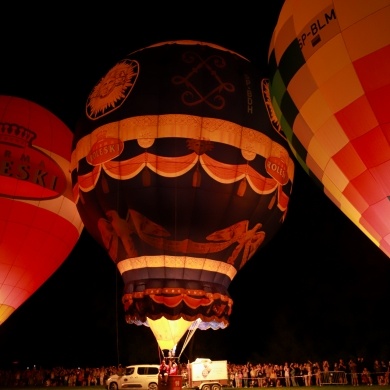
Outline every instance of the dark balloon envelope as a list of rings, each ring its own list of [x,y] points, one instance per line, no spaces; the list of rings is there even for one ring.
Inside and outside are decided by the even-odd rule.
[[[74,201],[69,167],[71,156],[73,134],[60,119],[46,109],[33,102],[13,96],[0,96],[0,325],[40,287],[58,268],[72,251],[80,236],[83,226]]]
[[[162,42],[134,52],[113,66],[96,85],[88,97],[84,117],[78,122],[72,160],[72,177],[78,210],[87,230],[106,249],[122,276],[124,283],[123,301],[127,322],[151,326],[161,349],[171,349],[178,342],[188,327],[196,321],[200,329],[219,329],[228,326],[233,303],[228,291],[229,283],[256,251],[272,239],[284,221],[293,184],[294,166],[286,140],[282,135],[270,103],[268,82],[250,62],[238,54],[214,44],[192,41]]]
[[[337,207],[373,241],[386,255],[390,256],[390,113],[389,107],[390,95],[390,1],[367,1],[361,0],[350,2],[342,0],[313,1],[309,0],[285,0],[270,43],[269,57],[272,103],[291,147],[302,166]]]

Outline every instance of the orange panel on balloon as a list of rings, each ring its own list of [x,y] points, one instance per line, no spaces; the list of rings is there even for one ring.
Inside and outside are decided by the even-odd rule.
[[[271,71],[270,89],[274,108],[291,148],[304,169],[321,182],[325,193],[386,255],[390,256],[390,176],[388,167],[390,159],[389,127],[390,117],[389,103],[390,99],[390,1],[300,0],[286,0],[281,10],[269,48],[269,63]]]

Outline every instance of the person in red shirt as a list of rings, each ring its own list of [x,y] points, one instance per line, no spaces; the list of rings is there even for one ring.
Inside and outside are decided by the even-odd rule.
[[[166,364],[165,359],[163,359],[160,365],[159,372],[159,377],[161,381],[162,384],[167,385],[168,380],[169,366]]]
[[[178,369],[177,364],[176,362],[172,362],[169,372],[169,375],[177,375],[178,373]]]

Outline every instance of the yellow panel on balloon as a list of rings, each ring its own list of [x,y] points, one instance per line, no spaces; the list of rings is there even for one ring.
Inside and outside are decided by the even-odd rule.
[[[175,320],[169,320],[163,317],[155,321],[149,318],[148,317],[147,322],[154,335],[161,350],[172,350],[178,343],[185,333],[189,328],[194,321],[187,321],[182,318]]]

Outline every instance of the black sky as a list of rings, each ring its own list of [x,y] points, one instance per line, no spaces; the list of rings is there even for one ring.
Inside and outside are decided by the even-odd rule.
[[[257,361],[275,362],[332,359],[361,355],[369,359],[390,357],[390,336],[386,321],[390,296],[390,260],[326,198],[297,164],[294,187],[285,224],[275,238],[249,261],[232,282],[229,290],[234,302],[230,325],[226,330],[196,332],[193,340],[182,354],[183,360],[206,356],[215,359],[227,359],[234,362]],[[92,87],[116,62],[132,51],[154,43],[169,40],[188,39],[212,42],[236,51],[254,62],[265,76],[268,44],[283,0],[272,0],[260,10],[247,0],[227,7],[225,2],[183,4],[179,9],[175,6],[111,2],[98,10],[95,2],[80,9],[73,7],[50,9],[5,7],[0,26],[0,94],[15,95],[35,102],[50,110],[73,129]],[[114,265],[103,250],[84,232],[72,253],[57,272],[22,306],[0,328],[0,365],[11,365],[16,362],[23,366],[95,366],[156,360],[158,356],[157,344],[148,328],[125,324],[120,298],[123,285]]]

